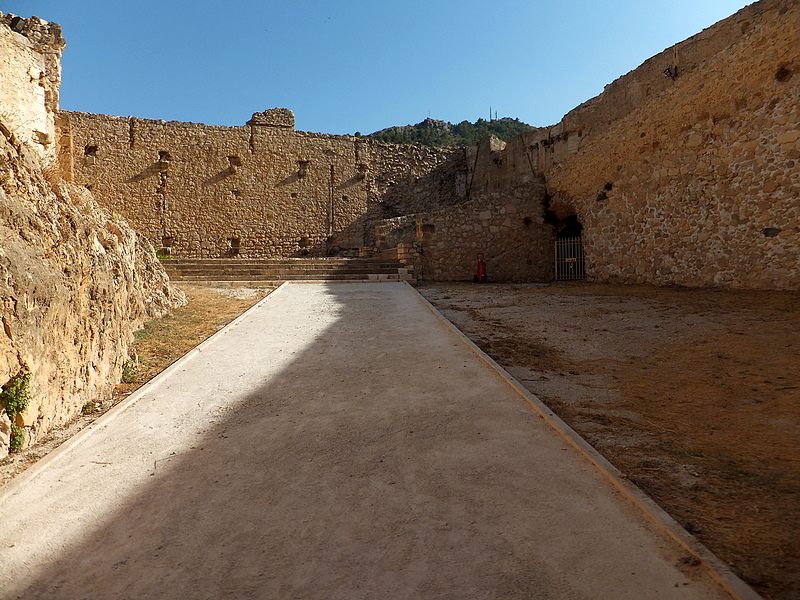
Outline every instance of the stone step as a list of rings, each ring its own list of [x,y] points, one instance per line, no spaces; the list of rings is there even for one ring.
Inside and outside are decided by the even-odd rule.
[[[304,281],[410,280],[408,273],[399,261],[366,259],[233,259],[165,259],[161,262],[170,278],[175,281],[220,282],[249,281],[267,282],[296,281]]]
[[[271,274],[280,275],[301,273],[311,275],[333,273],[349,273],[358,274],[381,273],[389,273],[396,272],[399,267],[361,268],[326,269],[308,268],[256,268],[252,267],[244,268],[229,268],[209,267],[207,268],[197,267],[185,268],[169,268],[165,269],[168,273],[185,274],[221,273],[252,274]]]
[[[199,274],[195,275],[183,275],[171,279],[178,281],[283,281],[325,281],[348,280],[368,280],[370,275],[356,275],[342,274],[313,277],[309,277],[298,274],[294,274],[278,277],[249,277],[227,274]],[[397,273],[384,275],[386,277],[397,277]]]
[[[276,264],[306,264],[323,265],[346,264],[374,264],[378,263],[387,264],[397,264],[398,260],[390,259],[345,258],[334,259],[328,258],[308,259],[310,258],[290,258],[256,259],[234,258],[204,259],[184,259],[174,258],[172,259],[162,259],[162,264]]]

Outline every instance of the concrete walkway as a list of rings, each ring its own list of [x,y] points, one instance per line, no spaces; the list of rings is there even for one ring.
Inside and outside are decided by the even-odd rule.
[[[117,599],[455,599],[713,599],[730,597],[635,505],[535,412],[515,389],[442,321],[409,285],[379,284],[286,284],[129,399],[0,491],[0,598]]]

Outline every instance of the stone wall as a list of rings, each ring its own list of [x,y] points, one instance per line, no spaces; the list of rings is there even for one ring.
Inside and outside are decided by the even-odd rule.
[[[558,125],[523,134],[495,153],[500,166],[478,166],[479,177],[499,192],[515,187],[519,170],[530,161],[546,176],[554,222],[575,214],[582,225],[588,275],[593,280],[664,285],[797,288],[800,283],[800,51],[800,4],[787,0],[763,0],[645,62],[642,66],[609,85],[602,94],[569,113]]]
[[[391,185],[424,175],[446,158],[448,151],[412,146],[397,146],[349,136],[338,136],[294,131],[291,112],[283,108],[256,114],[245,127],[222,127],[78,113],[62,113],[61,137],[74,149],[60,166],[67,177],[88,188],[106,206],[124,216],[156,245],[176,256],[195,258],[238,255],[244,257],[323,256],[335,253],[357,253],[359,248],[374,243],[374,220],[384,216],[380,198]]]
[[[529,161],[505,161],[507,144],[490,136],[479,143],[455,152],[442,164],[408,186],[395,186],[383,196],[387,203],[410,215],[383,220],[377,224],[376,235],[379,248],[395,247],[401,244],[413,245],[418,251],[408,261],[418,279],[444,281],[472,280],[476,272],[478,254],[483,255],[490,281],[550,281],[553,277],[555,227],[545,222],[547,197],[544,178]],[[511,151],[518,142],[512,141]]]
[[[0,407],[0,457],[7,455],[13,438],[16,447],[25,447],[79,414],[84,404],[106,400],[120,376],[134,328],[146,319],[157,317],[183,301],[183,295],[171,287],[151,245],[121,220],[98,206],[86,189],[61,181],[52,164],[56,144],[45,144],[40,136],[28,135],[29,130],[42,132],[39,119],[52,121],[54,96],[37,92],[14,95],[14,118],[0,117],[0,347],[0,386],[5,390],[27,380],[30,400],[24,411],[10,411],[6,399]],[[58,31],[57,26],[30,19],[23,24],[6,17],[0,19],[0,63],[3,67],[2,92],[9,95],[14,78],[34,65],[56,64],[63,42],[58,35],[29,44],[9,27],[20,27],[24,31]]]
[[[417,223],[417,239],[422,248],[421,265],[414,274],[421,279],[439,281],[454,281],[473,280],[476,273],[478,254],[485,261],[488,281],[533,282],[550,281],[553,276],[553,255],[554,229],[543,223],[541,197],[520,198],[498,195],[492,199],[484,197],[447,209],[419,216]]]
[[[420,276],[439,279],[469,279],[477,251],[491,257],[495,279],[547,281],[554,275],[542,266],[553,263],[553,237],[582,227],[588,277],[593,280],[667,285],[794,288],[800,283],[800,169],[799,98],[800,94],[800,6],[792,0],[762,0],[645,62],[638,68],[608,85],[602,94],[574,109],[557,125],[528,132],[505,143],[490,138],[460,151],[388,145],[358,138],[294,132],[291,112],[281,108],[256,114],[246,127],[220,127],[63,112],[60,146],[73,149],[60,162],[64,175],[93,190],[103,204],[126,216],[157,245],[174,254],[189,257],[357,254],[360,247],[417,244]],[[516,209],[523,225],[508,216]]]
[[[6,130],[6,136],[12,136],[15,142],[24,144],[47,163],[54,159],[56,146],[54,117],[57,109],[61,73],[59,56],[65,46],[60,26],[35,18],[26,19],[0,13],[0,117]]]

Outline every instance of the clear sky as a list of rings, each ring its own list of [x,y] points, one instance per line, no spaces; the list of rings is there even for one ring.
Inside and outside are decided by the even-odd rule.
[[[254,112],[281,106],[294,111],[298,130],[340,134],[369,133],[389,126],[412,124],[429,117],[454,122],[489,118],[489,110],[539,126],[555,124],[568,111],[602,91],[604,86],[669,46],[695,34],[750,3],[739,0],[225,0],[0,0],[0,11],[27,17],[33,15],[62,24],[67,44],[62,59],[61,109],[222,125],[243,125]]]

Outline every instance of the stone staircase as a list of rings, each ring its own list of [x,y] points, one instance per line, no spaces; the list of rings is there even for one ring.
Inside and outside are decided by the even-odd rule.
[[[212,282],[251,283],[255,285],[276,285],[286,281],[411,281],[414,280],[402,263],[396,260],[355,258],[296,258],[262,259],[228,258],[230,259],[162,259],[161,263],[172,281],[179,282],[208,283]]]

